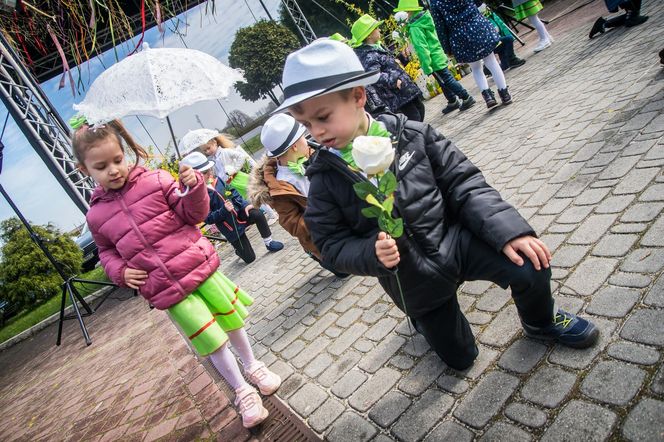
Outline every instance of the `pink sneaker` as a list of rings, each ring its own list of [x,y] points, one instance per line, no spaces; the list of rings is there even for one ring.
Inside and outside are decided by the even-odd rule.
[[[262,362],[258,362],[248,369],[244,371],[250,382],[258,387],[260,391],[263,395],[271,395],[278,389],[281,384],[281,378],[276,374],[272,372]]]
[[[262,401],[255,389],[247,385],[248,386],[241,387],[235,390],[236,397],[234,403],[239,409],[242,418],[243,426],[246,428],[251,428],[258,425],[267,418],[269,413],[263,406]]]

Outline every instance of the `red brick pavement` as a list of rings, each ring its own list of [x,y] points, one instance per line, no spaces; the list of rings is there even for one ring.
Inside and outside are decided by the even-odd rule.
[[[49,327],[32,338],[0,353],[0,439],[10,441],[16,440],[115,441],[192,440],[196,439],[234,441],[245,441],[253,436],[242,427],[240,418],[226,397],[190,350],[165,313],[149,309],[141,298],[132,298],[122,301],[108,300],[95,315],[85,320],[94,343],[86,348],[76,321],[70,321],[65,325],[63,345],[55,347],[56,326]]]

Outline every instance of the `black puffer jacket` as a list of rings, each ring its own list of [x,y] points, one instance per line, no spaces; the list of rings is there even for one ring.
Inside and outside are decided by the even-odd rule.
[[[394,136],[397,154],[391,169],[397,174],[398,186],[395,196],[395,209],[405,222],[405,234],[397,240],[401,258],[398,272],[404,293],[407,315],[417,317],[440,306],[454,295],[462,278],[455,254],[460,236],[474,234],[499,252],[508,241],[527,234],[533,235],[534,231],[510,204],[504,201],[496,190],[487,184],[479,169],[452,143],[427,124],[407,120],[403,115],[383,114],[378,118]],[[311,182],[305,220],[315,244],[331,267],[341,272],[378,277],[380,283],[398,306],[403,310],[395,276],[376,259],[375,244],[379,229],[375,218],[365,218],[359,211],[368,205],[356,196],[351,184],[365,178],[349,169],[344,161],[330,151],[320,150],[313,156],[307,172]]]
[[[387,107],[390,111],[395,112],[401,107],[414,100],[423,96],[419,88],[411,79],[408,75],[397,63],[393,55],[385,49],[379,49],[373,46],[363,45],[355,49],[357,55],[366,71],[380,70],[380,78],[375,84],[371,85],[379,101]],[[401,80],[401,89],[396,88],[397,80]],[[373,98],[371,92],[368,92],[369,97]]]

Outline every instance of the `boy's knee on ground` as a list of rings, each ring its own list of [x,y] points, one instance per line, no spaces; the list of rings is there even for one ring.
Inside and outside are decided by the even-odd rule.
[[[472,366],[479,353],[477,345],[473,344],[474,345],[461,348],[461,347],[453,349],[449,347],[446,348],[447,351],[443,352],[438,350],[435,351],[444,363],[445,362],[450,368],[460,371],[462,371]]]

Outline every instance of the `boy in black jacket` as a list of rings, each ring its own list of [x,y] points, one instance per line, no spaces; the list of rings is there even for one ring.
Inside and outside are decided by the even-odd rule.
[[[358,59],[346,45],[330,40],[318,40],[288,56],[283,75],[285,100],[278,110],[287,110],[308,129],[315,140],[328,148],[316,152],[307,171],[310,187],[305,218],[313,239],[327,263],[338,271],[376,277],[395,303],[416,323],[417,327],[444,362],[453,368],[463,370],[472,364],[478,352],[470,327],[458,304],[455,290],[465,280],[490,280],[505,288],[510,286],[526,335],[557,341],[568,346],[582,348],[594,345],[600,332],[591,322],[554,307],[550,289],[549,250],[519,213],[486,183],[480,171],[451,143],[429,125],[406,120],[403,116],[385,114],[373,119],[362,110],[366,99],[364,86],[376,81],[378,73],[364,71]],[[402,218],[405,226],[403,236],[395,240],[380,231],[375,218],[366,218],[360,211],[369,205],[354,194],[353,184],[367,178],[354,167],[351,151],[355,136],[390,136],[395,147],[395,158],[390,168],[398,180],[394,206],[395,214]],[[397,269],[404,295],[402,300],[395,275]]]

